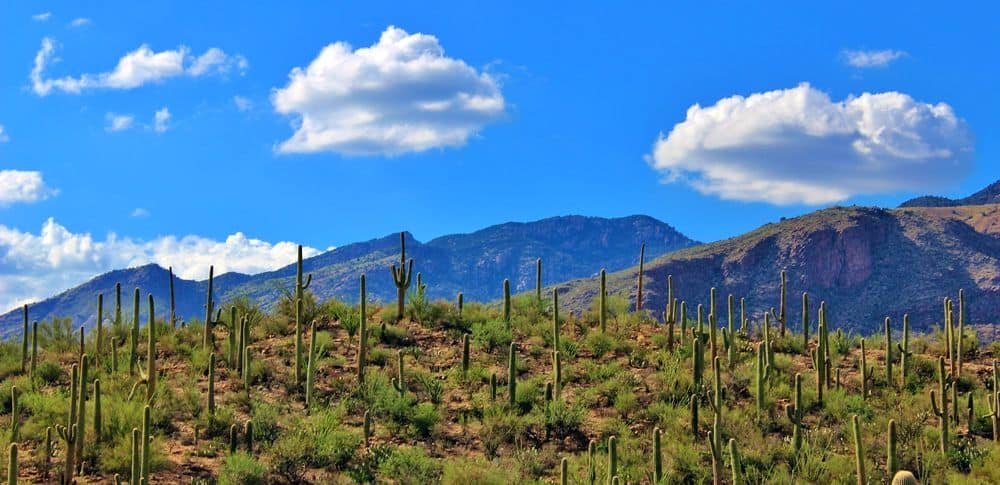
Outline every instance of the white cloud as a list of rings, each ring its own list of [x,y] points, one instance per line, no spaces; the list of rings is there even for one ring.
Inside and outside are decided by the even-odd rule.
[[[18,203],[31,203],[46,199],[57,194],[58,191],[47,186],[44,181],[41,172],[37,171],[7,170],[0,170],[0,209]]]
[[[250,99],[240,96],[234,96],[233,100],[236,107],[239,111],[244,112],[250,111],[253,107],[253,103]]]
[[[132,127],[134,120],[134,116],[129,114],[124,114],[110,113],[110,112],[106,114],[106,121],[107,123],[105,129],[109,132],[118,132],[127,130]]]
[[[176,49],[156,52],[145,44],[121,57],[112,71],[95,74],[82,74],[78,77],[68,76],[60,78],[44,78],[44,71],[55,59],[55,42],[50,38],[44,38],[40,48],[35,57],[33,68],[30,75],[34,92],[40,96],[48,95],[54,90],[72,94],[78,94],[85,90],[96,89],[133,89],[149,83],[161,82],[167,79],[185,75],[195,77],[226,72],[231,66],[245,64],[245,60],[240,55],[231,58],[218,48],[211,48],[199,57],[190,56],[188,47],[180,46]]]
[[[157,110],[154,114],[154,123],[153,127],[155,132],[160,133],[167,131],[171,117],[171,114],[166,106],[161,109]]]
[[[835,102],[826,94],[805,83],[794,88],[725,98],[708,107],[694,105],[688,109],[686,119],[674,126],[668,135],[660,134],[648,159],[652,166],[662,172],[667,182],[684,181],[701,192],[732,200],[761,201],[777,204],[822,204],[840,201],[855,195],[932,189],[957,182],[971,170],[973,147],[972,135],[964,121],[945,103],[925,104],[899,92],[867,93]]]
[[[288,153],[331,151],[352,155],[397,154],[422,151],[432,148],[462,145],[484,125],[501,117],[505,106],[498,81],[486,72],[479,72],[461,60],[447,57],[437,38],[426,34],[410,34],[391,25],[382,33],[378,42],[369,47],[354,49],[344,41],[327,45],[305,69],[297,67],[290,72],[288,85],[273,90],[272,102],[277,112],[294,116],[295,134],[277,146],[278,151]]]
[[[129,214],[133,218],[146,218],[150,216],[150,212],[147,209],[139,207],[141,208],[136,208]]]
[[[38,14],[32,15],[32,20],[40,22],[44,22],[50,19],[51,15],[51,12],[43,12]]]
[[[845,62],[853,67],[862,68],[885,67],[894,61],[907,55],[906,51],[889,49],[882,50],[846,50],[842,51],[842,55]]]
[[[72,27],[81,27],[91,24],[91,19],[83,17],[79,17],[72,20],[69,25]]]
[[[172,266],[179,277],[190,279],[205,279],[209,265],[215,265],[216,274],[232,271],[251,273],[273,270],[294,262],[298,246],[291,242],[272,243],[248,237],[239,231],[222,241],[191,235],[182,237],[166,236],[146,241],[119,237],[111,232],[101,241],[86,233],[73,233],[50,217],[37,235],[0,224],[0,312],[25,302],[36,301],[79,284],[101,273],[114,269],[155,263],[165,267]],[[315,256],[319,251],[313,248],[304,248],[304,256]]]
[[[3,125],[0,125],[0,143],[5,143],[9,141],[9,137],[7,134]]]

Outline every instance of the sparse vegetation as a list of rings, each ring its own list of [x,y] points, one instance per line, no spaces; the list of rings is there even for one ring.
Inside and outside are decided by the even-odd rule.
[[[420,273],[410,285],[414,263],[402,256],[392,272],[399,300],[387,307],[365,306],[364,279],[360,302],[316,301],[300,262],[294,292],[267,313],[245,298],[218,304],[207,294],[209,326],[194,321],[177,327],[152,319],[141,329],[138,291],[128,325],[118,316],[103,336],[73,330],[71,322],[56,318],[13,342],[0,342],[0,444],[8,454],[9,471],[23,482],[93,481],[110,479],[229,483],[568,483],[697,483],[713,480],[717,483],[888,483],[897,472],[908,471],[924,483],[995,481],[1000,458],[997,404],[1000,375],[992,360],[995,343],[983,347],[973,328],[965,324],[965,294],[944,301],[944,328],[930,335],[911,334],[907,317],[896,334],[887,319],[880,334],[862,335],[833,326],[837,318],[816,293],[802,298],[802,316],[784,270],[778,275],[781,298],[759,320],[745,314],[743,299],[728,295],[718,309],[713,295],[676,295],[671,283],[668,309],[657,322],[647,301],[631,304],[628,295],[599,293],[591,310],[579,316],[558,307],[558,290],[545,300],[539,283],[529,295],[506,295],[498,306],[464,303],[461,314],[454,303],[428,300]],[[153,298],[149,295],[147,317],[153,314]],[[659,289],[646,280],[647,295]]]

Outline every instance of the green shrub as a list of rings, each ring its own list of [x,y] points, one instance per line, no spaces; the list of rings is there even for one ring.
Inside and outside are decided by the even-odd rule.
[[[512,336],[511,331],[506,323],[501,320],[490,320],[483,322],[477,322],[472,325],[472,338],[477,346],[491,353],[497,349],[506,349],[512,341]]]
[[[219,485],[262,485],[267,483],[266,476],[266,467],[255,459],[244,452],[237,453],[228,455],[224,460],[219,472]]]
[[[513,473],[509,468],[501,466],[497,463],[480,458],[473,459],[461,457],[444,462],[441,484],[446,485],[466,485],[470,484],[485,485],[505,485],[515,483],[521,483],[520,477]]]
[[[404,446],[396,449],[380,464],[378,469],[380,474],[396,483],[418,485],[436,482],[441,473],[441,465],[427,455],[423,448],[419,447]]]

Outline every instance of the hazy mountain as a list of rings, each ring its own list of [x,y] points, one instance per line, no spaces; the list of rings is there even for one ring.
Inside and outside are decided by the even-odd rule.
[[[637,263],[640,245],[645,241],[647,258],[697,244],[667,224],[647,216],[634,216],[612,219],[577,216],[566,216],[525,223],[504,223],[471,233],[445,236],[423,243],[406,233],[407,256],[415,259],[414,270],[421,273],[432,298],[454,298],[460,290],[468,300],[492,300],[502,296],[502,279],[510,278],[514,292],[535,288],[535,258],[543,258],[543,284],[550,284],[594,274],[604,267],[615,271]],[[388,266],[399,259],[399,234],[392,234],[382,238],[346,245],[305,260],[305,271],[313,273],[313,281],[309,289],[322,298],[336,297],[352,301],[357,299],[359,274],[368,273],[368,292],[372,298],[386,300],[396,297]],[[30,306],[30,320],[70,316],[77,325],[92,325],[96,320],[96,294],[104,293],[106,314],[113,312],[114,283],[122,282],[124,313],[131,315],[133,288],[142,287],[142,315],[146,313],[146,292],[152,291],[157,303],[157,313],[165,316],[168,310],[168,274],[156,264],[105,273],[77,287]],[[235,296],[246,295],[269,307],[294,286],[295,264],[277,270],[254,275],[228,273],[215,277],[216,300],[223,302]],[[175,278],[175,299],[179,318],[203,317],[206,283]],[[21,331],[21,309],[0,316],[0,334]]]
[[[1000,179],[985,188],[967,197],[959,199],[953,199],[937,196],[924,196],[911,199],[901,204],[900,207],[948,207],[970,205],[980,205],[1000,203]]]

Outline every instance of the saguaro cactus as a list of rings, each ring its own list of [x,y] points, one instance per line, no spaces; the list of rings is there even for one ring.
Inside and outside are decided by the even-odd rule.
[[[150,405],[145,405],[143,412],[143,419],[141,440],[141,451],[142,457],[140,473],[140,479],[141,483],[149,484],[151,473],[151,449],[152,445],[151,424],[151,409]]]
[[[207,400],[207,411],[210,416],[215,415],[215,354],[212,352],[209,356],[208,375]]]
[[[827,341],[826,334],[827,332],[825,314],[825,302],[820,302],[818,317],[817,337],[818,343],[814,355],[813,363],[816,370],[816,387],[817,401],[822,405],[824,394],[824,390],[827,384],[827,368],[825,363],[827,359]]]
[[[713,485],[721,485],[723,464],[721,447],[719,446],[721,430],[717,426],[713,426],[713,429],[709,433],[708,439],[712,458],[712,463]]]
[[[28,357],[28,322],[29,320],[28,305],[24,303],[23,308],[22,344],[21,361],[21,374],[25,373],[27,369]]]
[[[962,352],[962,339],[964,331],[965,309],[965,298],[964,289],[959,289],[958,296],[959,301],[958,318],[958,325],[957,334],[955,337],[957,368],[954,374],[955,378],[961,376],[962,368]]]
[[[365,369],[367,362],[367,333],[366,296],[366,279],[365,274],[361,274],[360,279],[360,300],[359,304],[360,310],[359,341],[357,377],[359,384],[364,383],[365,377]]]
[[[699,432],[699,406],[698,395],[692,394],[689,399],[690,421],[690,425],[693,438],[697,439]]]
[[[858,415],[852,415],[852,426],[855,449],[855,455],[857,479],[857,483],[860,485],[867,485],[867,481],[865,467],[863,446],[863,442],[861,434],[859,419]]]
[[[37,367],[38,343],[38,322],[34,321],[32,324],[32,340],[29,370],[29,376],[34,383],[35,372]]]
[[[103,294],[99,293],[97,298],[96,333],[96,341],[95,362],[100,366],[101,359],[101,355],[103,351]]]
[[[884,321],[885,347],[885,360],[886,378],[887,386],[891,388],[894,387],[894,382],[892,352],[892,339],[890,318],[886,317]]]
[[[602,334],[606,333],[607,311],[607,304],[606,299],[607,295],[606,284],[606,270],[602,268],[600,273],[599,306],[599,325]]]
[[[174,280],[174,276],[172,271],[172,267],[168,267],[169,279],[169,305],[170,303],[169,321],[172,328],[176,328],[177,324],[176,319],[176,308],[175,301]]]
[[[693,381],[695,388],[700,388],[702,383],[703,370],[704,364],[704,354],[703,345],[700,338],[696,335],[692,340],[693,351],[692,354],[692,363]]]
[[[891,476],[894,475],[898,468],[897,455],[896,451],[897,447],[897,438],[896,423],[894,419],[890,419],[888,423],[887,442],[887,475]]]
[[[400,260],[399,265],[393,264],[391,270],[393,281],[397,290],[397,319],[403,319],[405,308],[405,291],[409,288],[411,281],[413,266],[413,260],[412,258],[407,261],[405,250],[405,233],[400,231]]]
[[[562,370],[560,352],[554,350],[552,354],[553,358],[553,378],[554,396],[556,400],[560,399],[562,386],[561,381]]]
[[[152,294],[148,294],[148,304],[149,314],[147,326],[148,335],[147,358],[147,368],[145,377],[147,381],[146,396],[147,402],[151,401],[156,389],[157,380],[156,359],[156,331],[154,307],[154,298]]]
[[[542,259],[537,257],[536,262],[536,298],[540,303],[542,299]]]
[[[933,414],[939,418],[940,434],[940,448],[943,454],[947,454],[949,441],[948,432],[949,427],[948,400],[947,392],[952,384],[950,378],[946,373],[945,368],[944,357],[939,357],[938,363],[939,373],[939,388],[937,392],[940,396],[940,401],[938,400],[937,395],[932,388],[930,397]]]
[[[560,349],[560,323],[559,314],[558,291],[554,287],[552,291],[553,314],[552,321],[553,343],[553,347],[556,351]]]
[[[463,377],[467,377],[470,364],[470,336],[467,332],[465,335],[464,333],[462,339],[463,343],[462,364],[462,373]]]
[[[903,314],[903,323],[901,343],[897,343],[897,348],[900,354],[901,384],[905,387],[908,375],[910,361],[912,354],[909,349],[909,321],[908,314]]]
[[[639,267],[637,279],[637,288],[635,309],[637,313],[642,311],[643,295],[643,287],[644,265],[644,261],[645,243],[643,242],[640,249],[639,263]]]
[[[503,321],[507,324],[508,328],[510,327],[511,317],[511,298],[510,283],[509,279],[504,278],[503,283]]]
[[[508,398],[510,407],[513,408],[516,404],[516,344],[512,342],[509,347],[508,378]]]
[[[758,343],[756,347],[755,382],[755,394],[757,410],[763,411],[765,404],[765,391],[766,381],[769,376],[771,367],[766,362],[766,353],[763,343]]]
[[[663,477],[662,460],[661,435],[662,433],[659,427],[655,427],[653,431],[654,455],[653,484],[657,484],[660,483]]]
[[[15,384],[11,389],[11,441],[16,443],[19,439],[18,433],[20,422],[18,399],[19,395],[17,386]]]
[[[608,463],[608,478],[609,482],[615,477],[617,476],[617,466],[618,462],[617,451],[617,438],[613,435],[608,437],[608,452],[609,456]]]
[[[802,440],[801,431],[802,419],[805,413],[802,400],[801,381],[801,374],[796,373],[794,379],[794,391],[795,391],[793,404],[786,406],[786,413],[793,426],[793,434],[792,439],[794,452],[797,454],[801,448]]]
[[[771,315],[779,322],[779,332],[781,337],[785,337],[786,325],[786,301],[787,275],[785,270],[781,270],[779,277],[780,277],[780,282],[779,310],[776,314],[773,308],[770,311]]]
[[[732,485],[743,485],[742,468],[742,464],[738,452],[735,438],[731,438],[729,441],[729,450],[731,461]]]
[[[11,444],[9,448],[8,471],[8,476],[7,481],[8,485],[17,485],[18,471],[18,449],[16,444]]]
[[[102,440],[103,418],[102,413],[102,402],[101,381],[97,378],[94,382],[94,417],[93,422],[95,443],[100,443]]]
[[[214,302],[213,298],[214,284],[214,266],[210,265],[208,281],[207,280],[205,323],[204,321],[203,342],[203,348],[207,349],[211,349],[213,345],[213,326]]]
[[[307,411],[311,408],[313,401],[315,374],[317,370],[316,339],[316,323],[312,322],[310,325],[310,340],[308,356],[308,360],[306,380],[306,407]]]
[[[809,334],[810,330],[809,311],[809,298],[807,292],[802,292],[802,322],[803,344],[804,349],[808,350],[809,346]]]
[[[405,394],[404,367],[404,355],[402,350],[397,351],[397,376],[392,378],[391,382],[394,388],[399,394],[402,398]]]
[[[868,383],[871,378],[870,370],[867,365],[866,354],[865,340],[863,337],[860,341],[861,352],[859,370],[859,374],[861,385],[861,394],[863,399],[867,399],[868,393]]]

